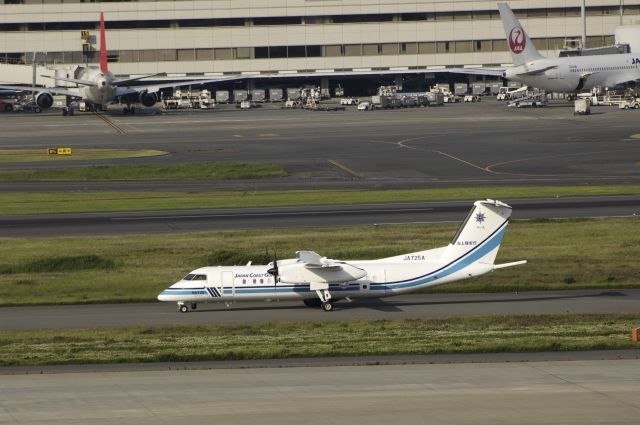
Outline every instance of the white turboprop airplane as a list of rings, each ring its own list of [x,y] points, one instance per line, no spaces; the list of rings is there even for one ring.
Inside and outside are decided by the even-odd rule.
[[[100,20],[100,68],[90,67],[82,69],[77,78],[45,77],[67,82],[74,83],[78,86],[76,87],[33,88],[22,86],[0,85],[0,90],[9,90],[35,92],[35,101],[38,107],[48,110],[53,104],[53,95],[66,95],[106,109],[107,105],[120,99],[127,105],[123,110],[124,114],[134,113],[135,109],[131,107],[131,103],[139,103],[148,107],[153,106],[159,100],[158,91],[164,88],[203,84],[219,80],[209,80],[171,81],[166,83],[140,86],[128,86],[133,82],[158,75],[160,74],[146,75],[123,79],[116,78],[108,69],[104,16],[101,11]]]
[[[275,260],[267,265],[260,265],[204,267],[193,271],[158,295],[158,300],[176,302],[180,311],[185,312],[196,309],[198,303],[270,300],[300,300],[310,307],[320,307],[327,312],[333,310],[333,302],[341,299],[378,298],[413,292],[428,287],[440,285],[485,274],[493,270],[527,263],[523,261],[500,264],[493,264],[512,212],[511,206],[499,201],[487,199],[475,202],[469,214],[448,246],[375,260],[361,261],[344,261],[329,259],[311,251],[297,251],[295,259]]]
[[[514,66],[503,71],[501,76],[509,80],[520,82],[532,87],[552,92],[574,93],[595,87],[612,88],[621,84],[634,81],[640,79],[640,56],[632,54],[616,54],[551,58],[545,58],[539,53],[507,3],[497,3],[506,35]]]

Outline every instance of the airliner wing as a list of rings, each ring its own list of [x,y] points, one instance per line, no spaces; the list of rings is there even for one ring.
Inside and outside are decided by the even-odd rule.
[[[120,86],[116,87],[116,97],[123,96],[135,93],[141,93],[145,92],[150,93],[155,93],[164,88],[171,88],[187,86],[194,86],[218,82],[231,81],[241,79],[237,77],[229,77],[230,78],[192,80],[184,81],[173,81],[159,84],[135,86]]]
[[[447,72],[462,74],[475,75],[482,75],[491,76],[502,77],[506,69],[498,68],[449,68],[442,71]]]
[[[80,91],[76,88],[62,88],[56,87],[52,88],[34,87],[19,86],[5,85],[0,85],[0,90],[5,90],[21,92],[40,92],[45,91],[55,95],[63,95],[75,97],[81,97]]]
[[[95,86],[97,85],[95,81],[76,79],[61,77],[56,77],[45,75],[40,75],[43,76],[41,77],[54,79],[58,81],[62,81],[69,82],[81,85],[90,86]]]

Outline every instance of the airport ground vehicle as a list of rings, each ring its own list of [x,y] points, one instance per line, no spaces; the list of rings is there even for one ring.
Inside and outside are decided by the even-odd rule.
[[[481,100],[481,96],[473,94],[468,94],[464,96],[464,102],[467,103],[473,102],[473,103],[482,101]]]
[[[368,261],[345,261],[330,259],[311,251],[297,251],[295,258],[279,260],[275,258],[268,265],[253,265],[225,267],[203,267],[192,271],[179,281],[167,288],[158,295],[158,301],[176,302],[181,313],[197,309],[198,303],[270,300],[299,300],[309,307],[320,307],[327,312],[333,310],[333,303],[339,299],[377,298],[403,294],[434,286],[482,275],[498,269],[524,264],[527,261],[517,261],[504,264],[494,264],[512,212],[511,206],[499,201],[487,199],[476,201],[468,215],[451,242],[447,246]]]
[[[579,98],[581,99],[576,99],[574,103],[574,115],[589,115],[591,112],[591,101],[587,98]]]
[[[360,102],[357,107],[357,110],[372,110],[376,107],[370,102],[368,101],[362,101],[364,102]]]
[[[519,98],[512,100],[508,103],[507,107],[514,107],[518,108],[525,107],[542,107],[547,105],[547,101],[544,94],[537,94],[535,95],[531,95]]]
[[[359,102],[359,100],[355,98],[343,98],[340,100],[340,104],[343,105],[357,105]]]
[[[627,109],[625,110],[634,109],[640,109],[640,99],[638,98],[634,98],[630,99],[626,99],[619,103],[619,109]]]

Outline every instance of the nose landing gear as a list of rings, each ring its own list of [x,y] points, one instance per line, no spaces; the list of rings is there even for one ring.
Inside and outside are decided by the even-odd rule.
[[[194,310],[194,312],[197,308],[197,303],[190,303],[189,307],[187,304],[186,304],[182,302],[178,302],[177,304],[178,306],[178,310],[182,313],[186,313],[190,310]]]

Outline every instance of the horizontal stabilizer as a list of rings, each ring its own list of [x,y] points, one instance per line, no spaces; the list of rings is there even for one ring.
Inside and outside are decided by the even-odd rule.
[[[527,262],[527,260],[523,260],[519,261],[511,262],[507,263],[499,264],[494,265],[494,269],[499,269],[516,266],[524,264],[528,263]]]

